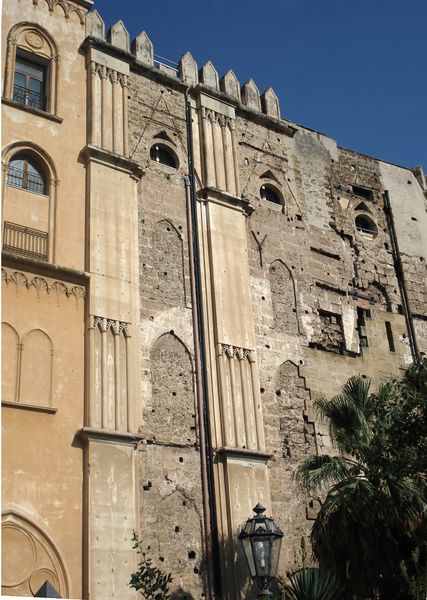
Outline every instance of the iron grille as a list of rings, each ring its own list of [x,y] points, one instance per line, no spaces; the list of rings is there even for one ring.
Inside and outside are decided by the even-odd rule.
[[[33,91],[27,88],[15,84],[13,91],[13,100],[19,104],[27,106],[45,111],[47,104],[47,98],[42,94],[38,92]]]
[[[40,194],[45,194],[45,184],[42,176],[34,173],[25,173],[23,169],[20,169],[9,164],[7,176],[7,184],[16,187]]]
[[[4,222],[3,239],[3,249],[14,254],[27,257],[35,258],[42,261],[48,261],[48,233],[13,223],[9,222]]]

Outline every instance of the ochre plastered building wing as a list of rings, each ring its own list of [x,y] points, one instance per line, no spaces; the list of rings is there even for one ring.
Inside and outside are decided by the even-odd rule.
[[[232,70],[221,76],[210,61],[200,68],[188,51],[176,66],[157,57],[145,30],[132,41],[121,20],[108,31],[90,0],[5,0],[3,7],[3,142],[2,397],[3,419],[3,595],[32,596],[47,581],[63,598],[130,599],[138,597],[128,584],[138,559],[132,547],[132,531],[138,531],[146,552],[162,570],[172,573],[174,598],[256,598],[237,539],[239,529],[260,501],[286,534],[279,570],[284,573],[298,565],[301,537],[307,537],[321,499],[304,497],[291,478],[300,459],[329,449],[328,432],[312,410],[315,397],[334,394],[351,375],[361,373],[376,383],[401,373],[419,351],[427,351],[426,244],[426,179],[420,166],[411,170],[340,148],[333,139],[281,118],[279,100],[271,87],[261,94],[252,78],[242,86]]]

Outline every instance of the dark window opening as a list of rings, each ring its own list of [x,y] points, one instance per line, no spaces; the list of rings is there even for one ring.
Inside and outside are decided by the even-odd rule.
[[[171,150],[165,146],[156,144],[157,145],[152,146],[150,152],[150,157],[153,161],[169,166],[173,168],[177,168],[178,164],[177,158]]]
[[[366,215],[358,215],[355,220],[355,224],[358,231],[370,237],[375,237],[378,232],[377,227],[372,219],[371,219]]]
[[[266,185],[262,185],[260,189],[260,192],[261,198],[270,202],[280,205],[282,205],[282,199],[279,193],[272,186]]]
[[[366,318],[370,318],[370,314],[371,313],[367,314],[369,311],[360,307],[357,307],[357,328],[359,335],[360,344],[361,348],[369,346],[367,334],[366,329]]]
[[[46,83],[47,77],[47,70],[46,65],[32,60],[26,56],[17,55],[15,63],[13,95],[13,100],[22,105],[42,110],[47,110]]]
[[[385,321],[385,325],[387,338],[390,351],[395,353],[395,346],[391,323],[387,321]]]
[[[17,155],[10,160],[7,173],[7,184],[10,186],[20,188],[38,194],[46,194],[46,183],[44,174],[42,169],[32,158],[27,156],[25,155]]]
[[[363,198],[367,200],[372,201],[374,200],[373,191],[370,189],[354,185],[352,186],[353,194],[359,197]]]

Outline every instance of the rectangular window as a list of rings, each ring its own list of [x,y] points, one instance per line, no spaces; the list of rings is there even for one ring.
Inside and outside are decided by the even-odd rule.
[[[16,102],[23,105],[42,110],[46,110],[47,106],[46,97],[46,67],[40,64],[31,61],[17,55],[15,65],[13,99]]]
[[[373,191],[370,189],[355,185],[353,185],[352,188],[353,194],[357,196],[366,200],[373,201],[374,199]]]

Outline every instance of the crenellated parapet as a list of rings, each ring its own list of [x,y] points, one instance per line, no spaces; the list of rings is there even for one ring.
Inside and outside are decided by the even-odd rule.
[[[229,96],[232,103],[262,114],[277,120],[281,120],[279,101],[274,91],[270,86],[262,95],[254,81],[250,78],[242,87],[233,70],[228,70],[221,78],[211,60],[199,68],[191,53],[187,52],[182,56],[177,64],[171,63],[165,64],[161,58],[155,55],[153,45],[147,33],[143,31],[130,43],[129,34],[123,22],[119,21],[112,26],[106,35],[105,32],[105,25],[99,13],[95,10],[86,16],[86,35],[107,42],[121,51],[133,56],[138,63],[161,71],[165,74],[192,87],[201,84],[202,88],[212,89],[213,94],[225,95]]]

